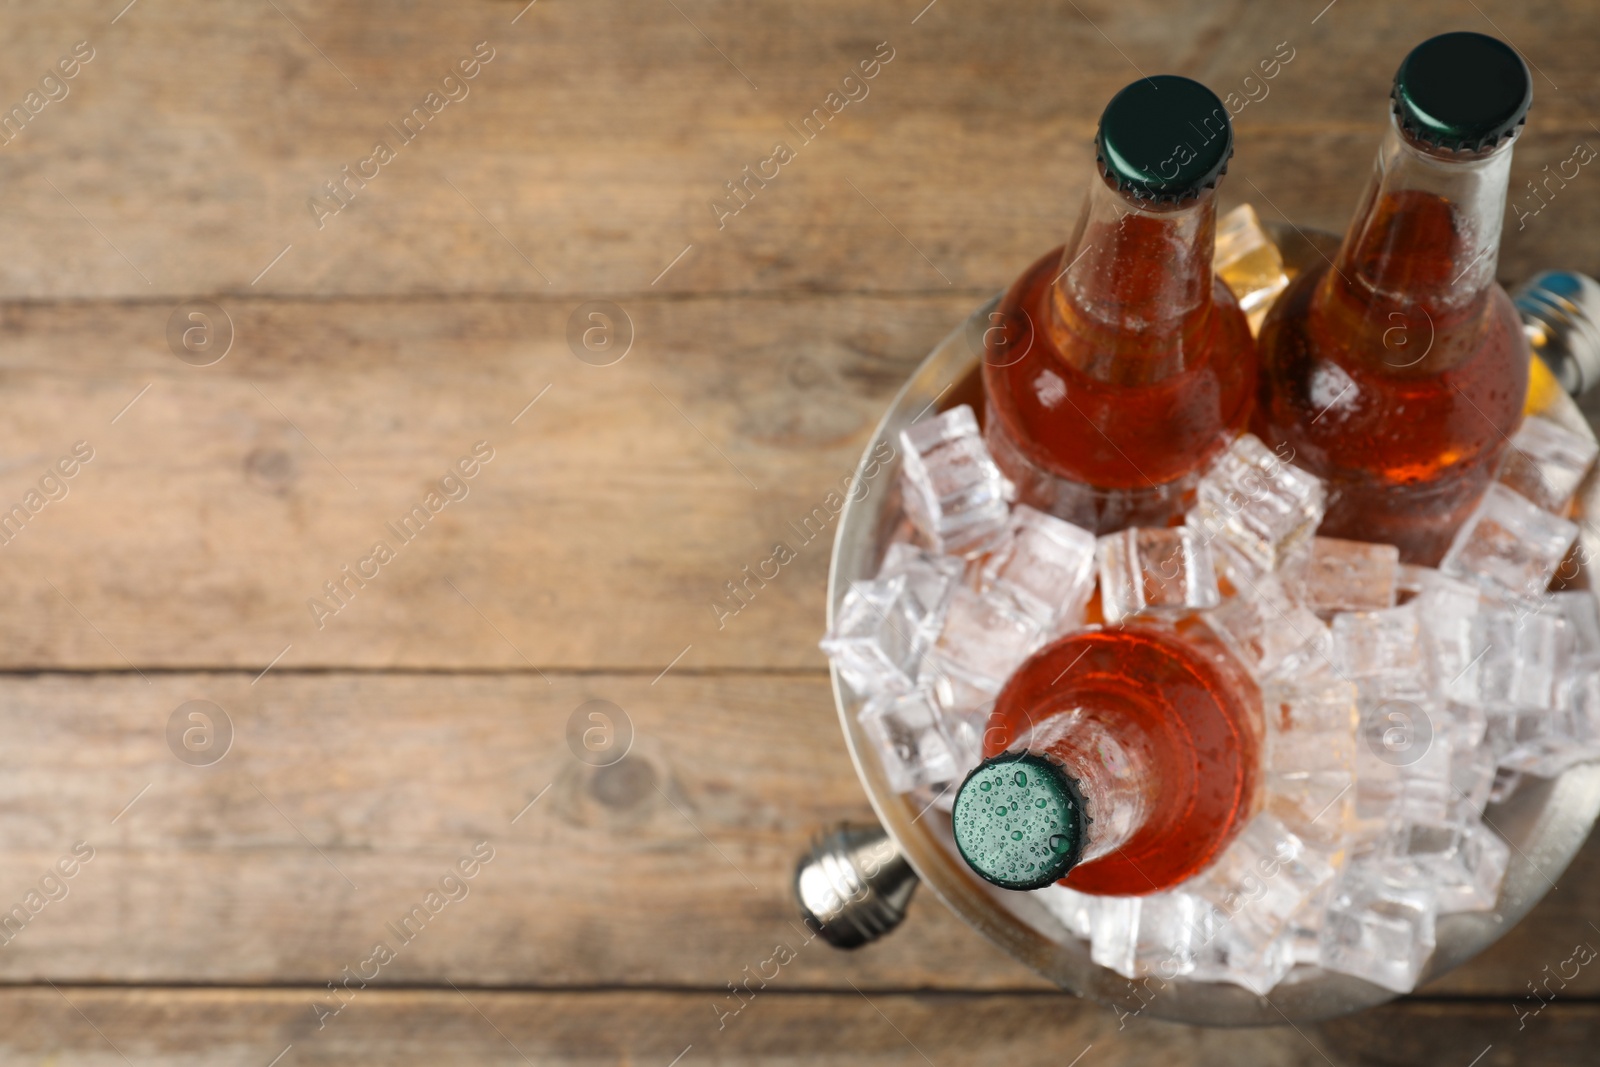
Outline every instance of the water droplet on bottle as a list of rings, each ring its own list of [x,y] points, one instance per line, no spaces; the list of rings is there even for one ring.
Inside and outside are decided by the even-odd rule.
[[[979,786],[980,790],[986,792],[991,791],[991,784],[987,781],[980,781]]]
[[[1040,809],[1047,807],[1047,799],[1040,797],[1035,802],[1035,806]]]
[[[1019,830],[1017,830],[1012,832],[1011,836],[1014,841],[1018,841],[1022,840],[1023,836],[1022,832]]]
[[[1025,772],[1021,770],[1017,770],[1014,775],[1015,784],[1021,787],[1025,787],[1027,784],[1027,776]]]
[[[1066,835],[1058,834],[1053,834],[1048,838],[1048,843],[1051,850],[1060,855],[1065,855],[1069,850],[1069,840]]]

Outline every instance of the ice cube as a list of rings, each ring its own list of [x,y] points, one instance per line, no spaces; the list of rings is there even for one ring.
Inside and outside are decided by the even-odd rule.
[[[1493,909],[1509,862],[1509,845],[1477,819],[1465,825],[1408,824],[1385,850],[1385,856],[1406,867],[1417,880],[1434,886],[1438,915]]]
[[[942,667],[931,655],[924,658],[918,683],[931,688],[937,703],[947,715],[976,715],[992,706],[997,693],[992,679],[984,678],[976,682],[963,675],[953,673]]]
[[[1557,689],[1554,732],[1570,743],[1571,747],[1581,753],[1572,762],[1593,759],[1600,750],[1600,675],[1593,666],[1585,664],[1563,678]]]
[[[1197,503],[1185,520],[1207,542],[1219,537],[1235,547],[1255,566],[1265,571],[1273,571],[1309,538],[1321,522],[1325,508],[1325,490],[1320,479],[1280,459],[1252,434],[1243,434],[1208,469],[1197,487]]]
[[[1042,643],[1046,633],[1038,620],[1020,611],[1008,597],[991,592],[982,594],[962,585],[954,591],[941,631],[923,665],[922,680],[950,692],[986,694],[991,698],[997,694],[1015,668]],[[971,705],[973,696],[947,702],[956,706]]]
[[[1478,679],[1480,646],[1474,642],[1473,626],[1481,602],[1477,586],[1450,577],[1430,568],[1410,568],[1416,588],[1412,605],[1417,614],[1423,644],[1435,679],[1448,699],[1467,704],[1477,704],[1480,698]]]
[[[1500,711],[1552,708],[1558,646],[1562,643],[1565,624],[1555,613],[1522,614],[1496,609],[1479,611],[1474,621],[1473,640],[1477,648],[1479,701],[1485,708]]]
[[[1600,665],[1600,601],[1593,590],[1584,589],[1550,593],[1549,607],[1566,625],[1563,632],[1559,658],[1562,671],[1568,672],[1586,667],[1591,670]]]
[[[882,582],[903,575],[906,580],[906,593],[914,609],[936,629],[955,587],[961,582],[965,570],[963,561],[957,557],[931,553],[913,544],[901,542],[890,544],[875,580]]]
[[[1332,677],[1306,683],[1276,682],[1262,688],[1262,703],[1266,727],[1265,768],[1272,775],[1300,775],[1323,772],[1353,773],[1358,719],[1356,686]]]
[[[1341,675],[1362,684],[1368,681],[1412,681],[1426,687],[1429,672],[1422,641],[1416,601],[1403,606],[1376,611],[1339,613],[1332,621],[1333,660]]]
[[[1277,683],[1264,687],[1262,697],[1267,730],[1264,762],[1266,807],[1291,832],[1309,844],[1325,851],[1338,851],[1351,819],[1357,738],[1357,697],[1354,685],[1329,677],[1319,683],[1293,685]]]
[[[820,643],[845,681],[858,693],[869,696],[889,692],[908,692],[914,687],[919,663],[936,620],[924,615],[916,599],[907,593],[907,576],[898,575],[886,581],[853,581],[836,615],[833,627]]]
[[[1191,894],[1173,891],[1138,897],[1102,897],[1092,937],[1091,958],[1096,964],[1107,967],[1130,979],[1148,976],[1169,980],[1194,970],[1196,949],[1206,941],[1209,923],[1207,904]]]
[[[1295,944],[1288,932],[1264,945],[1254,945],[1245,941],[1231,925],[1225,925],[1195,950],[1195,966],[1188,976],[1192,980],[1229,983],[1238,985],[1260,996],[1266,996],[1291,971],[1295,963]]]
[[[1208,542],[1212,552],[1214,570],[1217,576],[1219,588],[1224,600],[1236,596],[1269,595],[1268,583],[1274,583],[1283,597],[1290,595],[1281,589],[1283,580],[1302,566],[1310,551],[1310,538],[1306,539],[1280,565],[1277,571],[1267,571],[1258,566],[1230,542],[1220,537],[1209,537]],[[1194,524],[1194,528],[1206,540],[1206,534],[1202,527]]]
[[[1564,514],[1579,486],[1593,465],[1600,448],[1592,436],[1573,433],[1546,419],[1534,416],[1525,419],[1504,455],[1497,479],[1544,510],[1557,514]]]
[[[925,688],[911,693],[879,696],[868,702],[859,715],[863,729],[874,744],[892,788],[901,794],[923,786],[938,788],[962,779],[980,760],[979,745],[981,736],[968,721],[944,716]]]
[[[1458,825],[1477,820],[1487,805],[1496,775],[1496,759],[1493,751],[1481,745],[1452,746],[1451,785],[1454,792],[1450,812],[1450,820]]]
[[[1445,869],[1434,869],[1441,885],[1437,891],[1439,914],[1449,914],[1457,912],[1494,910],[1509,863],[1510,845],[1495,832],[1480,822],[1465,826],[1455,854]]]
[[[1306,563],[1297,573],[1298,599],[1314,612],[1325,616],[1339,612],[1370,611],[1390,608],[1395,605],[1398,573],[1398,550],[1395,546],[1321,537],[1314,537]]]
[[[1540,744],[1548,737],[1549,717],[1542,713],[1519,715],[1516,711],[1503,709],[1488,713],[1485,744],[1496,756],[1499,761],[1508,760],[1513,752],[1524,746],[1532,748]]]
[[[1420,760],[1400,767],[1400,786],[1398,804],[1394,810],[1396,818],[1443,822],[1449,819],[1451,805],[1457,795],[1452,784],[1453,754],[1447,738],[1438,738]]]
[[[1234,293],[1247,317],[1252,332],[1257,332],[1269,308],[1288,283],[1281,252],[1265,231],[1251,204],[1242,204],[1217,219],[1213,268]]]
[[[1356,749],[1355,819],[1363,825],[1362,837],[1382,832],[1396,820],[1445,823],[1455,791],[1451,788],[1452,748],[1439,708],[1428,703],[1426,693],[1409,697],[1364,695],[1358,705],[1360,712],[1359,740]]]
[[[1445,574],[1474,581],[1487,588],[1526,598],[1536,597],[1548,586],[1579,532],[1574,524],[1541,509],[1505,485],[1494,483],[1459,530],[1439,567]]]
[[[1555,777],[1575,764],[1600,758],[1600,676],[1589,666],[1564,677],[1556,693],[1556,707],[1550,711],[1527,711],[1491,716],[1490,744],[1500,754],[1501,770],[1531,774],[1537,777]]]
[[[1476,704],[1466,704],[1450,701],[1444,710],[1444,727],[1453,747],[1453,751],[1480,747],[1484,739],[1486,727],[1486,712]]]
[[[1091,959],[1097,965],[1109,968],[1128,978],[1139,978],[1138,961],[1138,941],[1139,921],[1143,897],[1105,897],[1101,901],[1092,931],[1091,948]]]
[[[978,555],[1001,540],[1009,525],[1009,503],[1014,491],[992,459],[982,439],[971,407],[963,404],[904,430],[900,438],[903,451],[904,505],[909,517],[939,552],[964,556]]]
[[[1435,946],[1436,899],[1433,889],[1400,864],[1380,861],[1352,863],[1341,875],[1334,888],[1321,932],[1320,957],[1323,968],[1355,976],[1401,994],[1412,991]]]
[[[1108,624],[1142,612],[1178,613],[1215,607],[1221,602],[1209,549],[1190,527],[1167,528],[1132,528],[1099,538],[1097,553],[1102,611]]]
[[[1320,934],[1328,904],[1337,881],[1337,871],[1335,878],[1310,894],[1297,912],[1291,918],[1282,938],[1290,943],[1293,962],[1320,967]]]
[[[1206,621],[1253,676],[1262,681],[1278,678],[1292,681],[1331,666],[1332,638],[1328,627],[1310,611],[1289,601],[1275,578],[1269,575],[1258,580],[1253,590],[1231,598],[1206,614]]]
[[[1287,828],[1310,846],[1329,854],[1337,853],[1349,842],[1351,834],[1359,828],[1355,821],[1355,778],[1350,772],[1323,771],[1300,774],[1268,774],[1266,782],[1265,809],[1281,820]]]
[[[1401,602],[1420,593],[1428,582],[1430,575],[1437,573],[1433,568],[1403,563],[1398,566],[1396,580],[1397,602]]]
[[[1258,813],[1208,869],[1183,887],[1215,907],[1227,920],[1240,943],[1259,953],[1277,937],[1308,896],[1333,876],[1333,869],[1325,857],[1308,847],[1271,813]]]
[[[1096,927],[1101,902],[1108,898],[1081,893],[1055,882],[1033,894],[1062,924],[1073,936],[1083,940],[1090,940]]]
[[[1012,513],[1011,536],[986,560],[982,574],[985,585],[1010,597],[1021,611],[1052,631],[1080,625],[1085,607],[1094,589],[1096,540],[1092,533],[1065,521],[1043,513],[1025,505],[1018,505]]]

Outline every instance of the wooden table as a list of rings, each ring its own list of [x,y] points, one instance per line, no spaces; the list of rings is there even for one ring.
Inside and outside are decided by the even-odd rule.
[[[1536,1017],[1526,993],[1599,932],[1600,849],[1589,848],[1530,918],[1481,959],[1390,1008],[1319,1026],[1227,1033],[1128,1019],[1053,992],[924,896],[898,934],[854,955],[803,941],[789,893],[791,864],[815,827],[869,814],[842,745],[817,648],[831,527],[763,585],[744,580],[840,484],[893,390],[939,336],[1069,229],[1080,200],[1098,108],[1139,73],[1180,72],[1255,99],[1237,116],[1238,150],[1222,199],[1333,230],[1348,218],[1384,125],[1388,79],[1406,48],[1429,33],[1463,26],[1508,35],[1537,67],[1534,117],[1516,153],[1514,187],[1595,143],[1600,16],[1577,0],[1380,3],[940,3],[480,0],[451,5],[101,0],[7,10],[0,97],[23,108],[0,147],[0,519],[0,718],[0,909],[18,907],[0,940],[0,1048],[4,1062],[99,1064],[935,1063],[1542,1064],[1593,1062],[1600,967],[1583,968]],[[1502,278],[1560,265],[1600,271],[1600,179],[1584,173],[1504,237]],[[626,760],[598,768],[573,756],[592,699],[620,706],[634,737]],[[782,946],[794,955],[737,1015],[729,991]],[[599,299],[626,313],[608,353],[581,305]],[[1294,56],[1270,82],[1245,81],[1283,42]]]

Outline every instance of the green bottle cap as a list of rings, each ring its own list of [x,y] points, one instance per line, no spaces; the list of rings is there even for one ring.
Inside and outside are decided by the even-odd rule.
[[[1005,889],[1028,890],[1042,888],[1064,877],[1082,855],[1086,822],[1083,799],[1072,777],[1053,761],[1042,755],[1024,752],[1002,754],[984,761],[965,779],[956,796],[952,813],[955,842],[968,865],[986,880]]]
[[[1403,60],[1396,75],[1392,95],[1394,112],[1403,129],[1415,139],[1451,150],[1481,151],[1510,136],[1525,122],[1532,98],[1532,82],[1527,66],[1513,48],[1498,39],[1474,32],[1453,32],[1433,37],[1415,47]]]
[[[1120,191],[1140,199],[1176,203],[1197,196],[1205,189],[1214,188],[1234,150],[1230,115],[1220,99],[1201,83],[1180,76],[1160,75],[1135,81],[1112,98],[1102,114],[1096,139],[1097,159],[1103,175]]]

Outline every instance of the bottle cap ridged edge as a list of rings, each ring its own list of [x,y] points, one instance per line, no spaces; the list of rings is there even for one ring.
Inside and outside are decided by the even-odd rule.
[[[1174,205],[1190,201],[1215,188],[1227,170],[1235,150],[1235,139],[1229,110],[1210,88],[1195,80],[1176,75],[1156,75],[1139,79],[1119,90],[1105,106],[1097,123],[1094,139],[1097,171],[1115,190],[1135,200],[1153,204]],[[1222,121],[1220,133],[1225,137],[1225,149],[1219,160],[1189,184],[1172,189],[1153,189],[1149,181],[1129,177],[1119,172],[1109,158],[1105,145],[1105,128],[1107,116],[1131,93],[1141,92],[1144,84],[1158,89],[1157,80],[1181,88],[1189,97],[1183,104],[1192,104],[1194,93],[1204,93],[1215,105],[1206,115],[1220,114]],[[1174,148],[1188,144],[1179,139]]]
[[[1390,94],[1391,112],[1402,131],[1417,141],[1446,151],[1467,154],[1481,153],[1515,137],[1525,125],[1532,98],[1532,81],[1527,62],[1508,42],[1483,34],[1465,31],[1435,35],[1418,44],[1404,58],[1396,72]],[[1521,102],[1511,115],[1479,136],[1455,136],[1421,122],[1413,112],[1420,106],[1406,97],[1405,82],[1410,66],[1430,48],[1448,47],[1468,40],[1478,47],[1486,45],[1492,50],[1514,59],[1526,83]]]
[[[1024,751],[1003,753],[985,760],[963,780],[953,804],[952,823],[957,849],[969,867],[988,882],[1005,889],[1025,891],[1043,888],[1061,879],[1081,860],[1089,821],[1083,796],[1072,776],[1050,758],[1042,754]],[[979,842],[963,832],[965,820],[975,814],[969,791],[975,781],[997,769],[1016,765],[1020,771],[1028,769],[1050,783],[1050,791],[1061,803],[1067,832],[1071,839],[1067,851],[1056,854],[1055,860],[1030,879],[1004,877],[994,869],[1002,853],[979,854]],[[1017,844],[1024,849],[1028,843],[1025,839]]]

